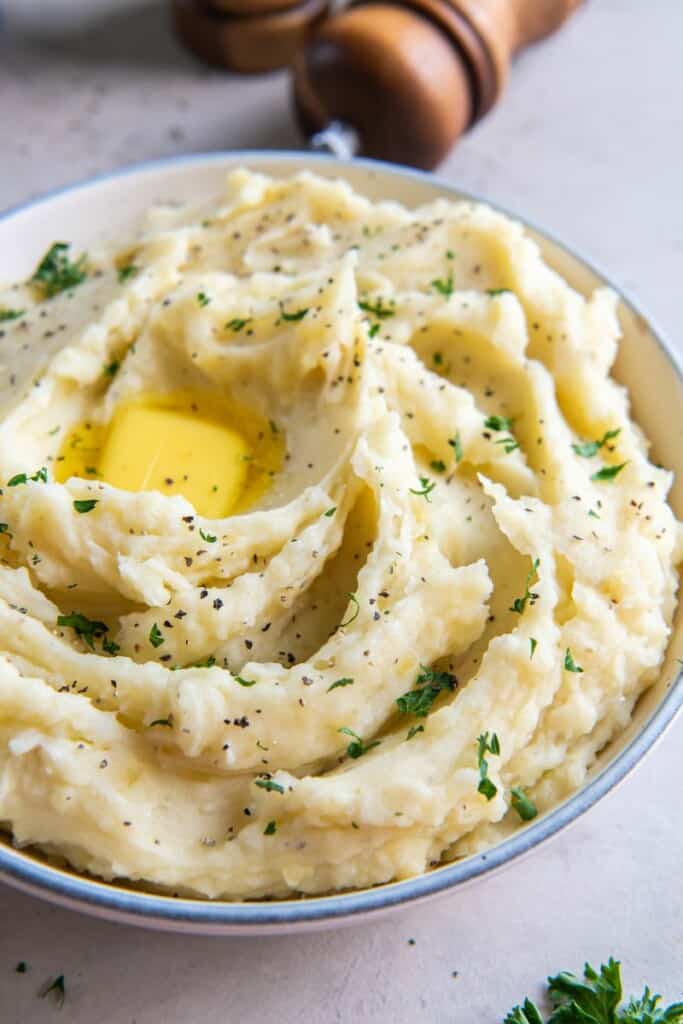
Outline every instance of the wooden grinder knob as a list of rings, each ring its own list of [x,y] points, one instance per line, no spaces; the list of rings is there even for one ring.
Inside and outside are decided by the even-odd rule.
[[[358,133],[363,154],[431,170],[447,153],[459,136],[490,109],[503,89],[513,53],[556,30],[582,0],[401,0],[397,3],[356,0],[346,11],[323,22],[296,59],[293,71],[293,87],[296,109],[303,128],[310,136],[334,121],[344,122]]]
[[[204,62],[243,73],[258,73],[290,65],[304,44],[307,34],[326,14],[329,0],[171,0],[171,10],[175,31],[183,45]]]

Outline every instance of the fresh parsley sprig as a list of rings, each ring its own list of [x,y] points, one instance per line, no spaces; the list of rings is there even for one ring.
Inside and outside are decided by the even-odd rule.
[[[57,626],[62,627],[67,627],[73,629],[77,636],[81,637],[88,646],[94,650],[94,641],[108,632],[109,628],[106,623],[98,620],[92,620],[80,613],[76,612],[71,612],[70,614],[57,616]]]
[[[619,1009],[623,994],[620,962],[610,958],[607,964],[602,964],[598,972],[586,962],[582,979],[567,971],[548,978],[548,992],[554,1008],[545,1024],[683,1024],[683,1002],[672,1004],[666,1008],[660,1006],[661,996],[652,993],[647,986],[640,998],[631,998],[627,1005]],[[544,1024],[543,1016],[536,1005],[528,997],[522,1004],[514,1007],[506,1017],[503,1024]]]

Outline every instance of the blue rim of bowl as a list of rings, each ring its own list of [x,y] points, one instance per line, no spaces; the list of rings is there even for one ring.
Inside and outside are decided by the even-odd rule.
[[[330,922],[373,914],[411,902],[420,901],[475,880],[523,856],[582,816],[631,772],[669,726],[683,705],[683,671],[679,671],[665,696],[646,724],[616,757],[567,800],[508,839],[482,853],[434,869],[422,875],[360,891],[291,900],[234,903],[158,895],[127,888],[51,866],[0,842],[0,880],[43,898],[50,898],[68,907],[144,926],[188,926],[188,930],[253,930]],[[618,294],[620,301],[647,323],[649,332],[683,383],[683,368],[673,348],[665,341],[656,323],[591,261],[527,219],[475,193],[465,191],[431,173],[364,158],[344,161],[322,154],[309,154],[303,151],[250,150],[192,154],[148,161],[60,188],[0,213],[0,224],[25,211],[63,195],[146,172],[185,165],[242,161],[246,164],[265,161],[335,166],[341,171],[354,165],[384,175],[422,181],[466,200],[482,202],[519,221],[591,271]]]

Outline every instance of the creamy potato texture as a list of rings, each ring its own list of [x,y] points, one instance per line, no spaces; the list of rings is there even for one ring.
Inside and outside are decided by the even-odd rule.
[[[0,819],[19,845],[32,844],[96,875],[215,898],[239,899],[322,893],[401,879],[494,843],[580,786],[597,754],[628,723],[636,699],[658,674],[675,606],[681,532],[666,501],[671,475],[648,461],[646,441],[629,417],[628,396],[610,376],[619,333],[614,296],[604,289],[585,300],[548,267],[520,226],[483,205],[440,200],[412,212],[392,203],[373,204],[343,184],[306,175],[276,181],[244,171],[231,174],[224,204],[196,216],[183,209],[156,211],[138,238],[118,252],[89,253],[83,280],[49,297],[39,281],[0,294],[0,780]]]

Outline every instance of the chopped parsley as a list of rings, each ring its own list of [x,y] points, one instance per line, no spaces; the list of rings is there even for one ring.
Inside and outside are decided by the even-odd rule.
[[[496,288],[494,289],[487,289],[486,294],[492,297],[499,296],[503,294],[513,294],[512,290],[507,288]]]
[[[57,619],[57,626],[72,628],[77,635],[82,638],[89,647],[94,650],[94,640],[102,636],[107,633],[109,628],[104,622],[97,620],[92,620],[80,613],[76,612],[72,612],[67,615],[59,615]]]
[[[380,320],[386,319],[395,316],[395,309],[390,306],[384,304],[383,299],[380,297],[375,303],[365,300],[358,302],[358,306],[362,311],[371,315]]]
[[[425,731],[424,725],[422,724],[411,726],[407,734],[406,740],[410,740],[417,734]]]
[[[130,263],[118,269],[118,281],[123,284],[134,277],[139,273],[140,268],[134,264]]]
[[[516,598],[509,610],[521,615],[524,611],[528,602],[533,604],[538,597],[537,593],[532,592],[529,588],[532,581],[537,574],[540,563],[540,559],[536,558],[531,569],[526,578],[525,591],[522,597]]]
[[[102,642],[102,647],[103,651],[113,656],[119,653],[120,649],[120,645],[111,640],[105,638]]]
[[[30,281],[42,292],[43,298],[48,299],[64,291],[75,287],[84,281],[86,277],[85,265],[86,261],[85,254],[81,255],[76,262],[72,262],[69,258],[70,243],[57,242],[52,245],[39,264]]]
[[[574,661],[570,648],[566,648],[564,659],[564,670],[574,673],[583,673],[585,670]]]
[[[668,1008],[660,1007],[661,996],[652,993],[647,986],[639,998],[632,997],[627,1004],[619,1009],[623,996],[620,962],[610,958],[607,964],[602,964],[598,972],[587,963],[584,967],[583,980],[569,972],[562,972],[556,976],[548,978],[548,991],[554,1009],[545,1024],[683,1024],[683,1002],[672,1004]],[[506,1017],[503,1024],[544,1024],[543,1017],[537,1006],[527,997],[522,1004],[514,1007]]]
[[[107,364],[104,368],[104,374],[111,378],[115,377],[118,372],[120,368],[120,361],[114,360]]]
[[[8,532],[9,528],[9,524],[4,522],[0,522],[0,534],[3,534]]]
[[[420,477],[419,480],[421,486],[421,490],[410,488],[409,492],[417,496],[423,496],[428,503],[431,503],[431,492],[436,488],[436,482],[432,481],[430,482],[429,478],[425,477]]]
[[[441,460],[434,460],[430,462],[430,468],[434,471],[440,473],[444,473],[446,470],[446,464]]]
[[[511,791],[511,802],[512,806],[519,816],[522,821],[529,821],[533,819],[537,816],[538,812],[537,808],[533,801],[528,797],[520,787],[514,787]]]
[[[365,743],[362,738],[349,728],[345,726],[338,729],[338,732],[351,736],[353,741],[347,747],[346,752],[349,757],[353,759],[357,759],[367,753],[372,749],[380,745],[380,741],[376,740],[368,744]]]
[[[575,443],[571,445],[574,452],[579,456],[585,458],[590,458],[595,456],[601,448],[605,446],[609,441],[617,437],[621,432],[621,427],[607,432],[600,439],[582,443]]]
[[[324,516],[329,518],[333,516],[337,510],[336,506],[333,506],[324,513],[323,514]]]
[[[200,527],[199,532],[201,539],[207,543],[215,543],[217,539],[216,536],[206,532]]]
[[[252,322],[252,318],[235,318],[227,322],[225,326],[227,330],[230,330],[236,333],[240,332],[246,325]]]
[[[354,606],[354,609],[349,619],[340,623],[340,628],[346,627],[352,623],[358,618],[360,611],[360,606],[357,598],[355,594],[349,592],[348,597],[350,601]]]
[[[238,675],[234,677],[237,683],[243,687],[247,688],[255,685],[257,680],[248,680]]]
[[[20,974],[27,973],[28,969],[28,965],[25,961],[21,961],[16,964],[15,972]]]
[[[328,693],[337,688],[344,687],[348,686],[353,684],[355,680],[351,677],[344,677],[337,680],[330,685],[327,690]]]
[[[590,479],[593,481],[611,481],[628,465],[628,461],[618,465],[604,467],[591,475]]]
[[[202,308],[207,306],[211,300],[209,296],[205,292],[202,291],[198,292],[196,297],[198,303]]]
[[[493,431],[511,431],[512,429],[513,419],[506,417],[493,415],[486,418],[484,422],[484,427]]]
[[[486,732],[478,737],[478,764],[480,779],[478,786],[478,792],[485,796],[488,801],[492,800],[497,792],[497,787],[488,776],[488,762],[485,756],[488,753],[495,755],[500,755],[500,744],[496,733],[493,733],[489,740],[489,733]]]
[[[197,668],[211,668],[216,664],[216,660],[215,656],[211,655],[205,659],[201,661],[193,663],[190,667]]]
[[[86,514],[93,510],[98,505],[98,499],[77,499],[73,501],[73,506],[76,511],[81,514]]]
[[[25,315],[26,310],[17,310],[5,308],[6,309],[0,309],[0,322],[8,322],[19,318]]]
[[[277,824],[275,820],[270,820],[267,824],[264,830],[263,834],[268,836],[273,835],[277,832]]]
[[[453,448],[455,457],[457,463],[461,461],[464,453],[459,432],[456,432],[454,437],[448,439],[448,444]]]
[[[417,688],[409,691],[397,698],[396,702],[400,712],[404,714],[413,714],[417,717],[426,717],[429,713],[435,700],[442,691],[447,690],[454,691],[457,685],[457,678],[448,672],[430,669],[424,666],[420,666],[420,672],[417,677],[415,684]]]
[[[172,728],[173,723],[171,717],[163,719],[158,719],[153,721],[149,724],[149,728],[158,726],[162,726]]]
[[[286,312],[282,303],[280,303],[280,308],[281,320],[287,322],[299,322],[303,320],[309,311],[308,307],[303,308],[291,313]]]
[[[538,645],[538,641],[535,638],[531,637],[529,641],[530,647],[530,660],[533,659],[536,650]]]
[[[375,338],[378,334],[380,330],[380,323],[375,323],[370,326],[368,330],[368,335],[371,339]]]
[[[503,446],[505,454],[508,454],[520,448],[519,442],[511,435],[508,437],[502,438],[494,441],[495,444]]]
[[[26,473],[21,473],[14,475],[7,483],[7,487],[14,487],[20,485],[27,484],[29,481],[47,483],[47,467],[41,467],[38,471],[29,477]]]
[[[284,794],[285,790],[282,785],[271,779],[257,779],[253,781],[256,786],[270,792],[276,792],[280,794]]]
[[[166,641],[158,626],[155,622],[150,629],[149,638],[150,644],[156,649]]]
[[[451,297],[454,291],[454,283],[452,274],[449,274],[448,278],[444,279],[436,279],[431,282],[431,287],[441,295],[446,298]]]

